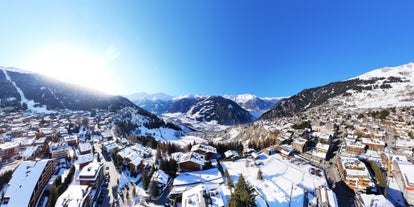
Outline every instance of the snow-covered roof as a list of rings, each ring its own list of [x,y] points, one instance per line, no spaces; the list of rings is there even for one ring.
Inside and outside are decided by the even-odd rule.
[[[192,185],[198,183],[210,183],[219,184],[224,182],[223,177],[218,169],[219,168],[210,168],[212,169],[198,171],[194,171],[181,173],[175,178],[173,184],[175,187],[180,186],[187,186]]]
[[[375,139],[369,138],[361,138],[361,142],[364,144],[372,144],[385,146],[385,143],[383,141]]]
[[[90,143],[79,143],[79,148],[80,152],[92,151],[90,150],[92,150],[92,147]]]
[[[198,207],[206,207],[206,198],[205,193],[206,195],[206,189],[204,185],[197,185],[197,186],[190,189],[184,192],[182,196],[182,206],[185,207],[193,207],[191,206]]]
[[[217,152],[216,148],[208,145],[201,144],[197,144],[197,145],[192,146],[191,151],[195,151],[200,150],[205,152],[206,153],[212,153],[216,154]]]
[[[91,153],[87,153],[89,154],[79,155],[78,158],[78,163],[79,165],[82,164],[86,163],[91,162],[94,160],[94,155]]]
[[[302,138],[296,138],[298,139],[294,139],[293,142],[296,144],[303,145],[308,141],[306,139]]]
[[[414,187],[414,165],[411,163],[407,161],[397,161],[397,163],[402,175],[403,175],[404,179],[406,182],[406,184]]]
[[[360,207],[382,206],[380,207],[394,207],[394,205],[387,199],[382,195],[368,194],[360,194],[356,196],[360,204],[362,204],[362,206]]]
[[[234,150],[228,150],[224,153],[226,158],[233,157],[239,157],[240,156],[238,152]]]
[[[49,144],[49,150],[52,154],[53,151],[66,150],[68,146],[67,143],[63,142],[57,142],[59,143],[52,142],[50,143]]]
[[[109,151],[110,151],[118,147],[118,144],[114,141],[110,141],[112,142],[106,142],[103,144],[105,148]]]
[[[59,206],[76,207],[82,206],[83,203],[84,193],[87,192],[89,187],[85,185],[69,185],[68,189],[60,196],[56,202],[55,206]]]
[[[42,160],[38,161],[25,161],[20,164],[14,172],[9,184],[8,190],[6,191],[5,196],[9,198],[9,203],[5,206],[12,206],[10,207],[19,206],[29,206],[30,200],[35,187],[38,181],[42,175],[42,173],[45,168],[50,160]]]
[[[190,161],[194,163],[196,163],[200,165],[204,165],[205,161],[205,156],[201,154],[194,152],[188,152],[183,154],[178,162],[179,163],[187,162]]]
[[[83,168],[82,169],[78,175],[77,179],[80,180],[85,180],[92,181],[96,180],[99,173],[97,173],[101,170],[102,166],[101,163],[93,162],[91,163],[90,163]]]
[[[143,159],[142,157],[138,156],[129,163],[134,164],[132,165],[137,166],[142,163]]]
[[[3,150],[14,148],[18,147],[19,146],[19,142],[16,142],[12,141],[10,142],[6,142],[2,144],[0,144],[0,149]]]
[[[78,138],[76,135],[67,135],[69,136],[65,136],[64,139],[66,142],[71,141],[72,141],[76,140],[77,142]]]
[[[124,159],[129,155],[135,151],[130,147],[127,147],[117,153],[122,159]]]
[[[327,152],[326,154],[326,152],[322,152],[314,150],[312,152],[312,156],[319,157],[317,158],[325,159],[326,157]]]
[[[362,143],[349,140],[346,140],[346,146],[357,148],[365,148],[365,144],[364,146]]]
[[[54,132],[54,130],[50,128],[40,128],[39,131],[44,134],[47,135],[55,133]]]
[[[22,157],[26,158],[31,157],[32,157],[34,153],[35,153],[38,148],[38,146],[30,146],[26,148],[22,153]]]
[[[316,148],[319,149],[325,150],[328,151],[330,146],[331,145],[321,143],[317,143]]]
[[[167,184],[169,178],[168,174],[167,174],[163,171],[161,170],[157,170],[159,171],[156,171],[153,175],[151,179],[159,183],[163,184]]]

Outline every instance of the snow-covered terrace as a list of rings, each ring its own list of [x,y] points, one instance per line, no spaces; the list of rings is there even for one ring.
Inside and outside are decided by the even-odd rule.
[[[233,183],[237,183],[238,177],[241,173],[245,177],[246,181],[255,186],[261,198],[257,201],[265,202],[270,206],[303,206],[304,204],[306,192],[316,195],[316,188],[320,186],[327,186],[327,182],[325,178],[316,176],[311,174],[310,171],[311,166],[306,164],[302,166],[302,162],[290,163],[288,159],[285,159],[278,154],[268,156],[261,154],[260,156],[263,163],[261,166],[256,166],[254,160],[242,159],[232,162],[223,162],[222,164],[224,168],[228,170]],[[263,180],[257,180],[257,176],[259,167],[263,173]]]

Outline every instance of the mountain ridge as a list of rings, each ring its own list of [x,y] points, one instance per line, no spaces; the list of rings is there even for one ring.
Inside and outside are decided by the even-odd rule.
[[[279,118],[289,116],[305,111],[310,108],[319,106],[323,104],[335,104],[338,110],[361,108],[399,107],[402,106],[414,106],[414,63],[410,63],[393,67],[386,67],[373,70],[356,77],[347,80],[334,82],[321,86],[302,90],[301,92],[281,101],[259,118],[265,120]]]

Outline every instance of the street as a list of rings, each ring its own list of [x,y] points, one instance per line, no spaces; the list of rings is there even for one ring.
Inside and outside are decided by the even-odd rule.
[[[119,174],[116,169],[115,166],[110,157],[110,155],[105,152],[104,151],[103,153],[101,148],[98,144],[94,144],[94,145],[96,152],[103,155],[104,159],[101,160],[102,164],[103,162],[105,167],[104,171],[104,175],[108,173],[110,178],[108,184],[107,188],[106,195],[104,195],[103,206],[105,207],[109,207],[114,202],[114,198],[115,194],[118,194],[117,190],[118,188],[117,180],[119,179]]]

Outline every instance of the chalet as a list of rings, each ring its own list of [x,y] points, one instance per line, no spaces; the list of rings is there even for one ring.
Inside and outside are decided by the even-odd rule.
[[[370,138],[361,138],[361,143],[367,146],[368,148],[368,149],[376,151],[384,151],[385,147],[385,143],[382,141]]]
[[[102,133],[101,133],[103,140],[106,141],[112,140],[113,137],[111,132],[110,131],[106,131]]]
[[[355,154],[361,154],[365,153],[366,149],[365,148],[366,146],[359,142],[354,141],[356,140],[346,139],[346,141],[345,148],[347,152]]]
[[[164,189],[167,185],[169,180],[169,175],[165,173],[165,172],[161,170],[156,170],[151,179],[151,181],[153,181],[157,183],[160,189]]]
[[[301,138],[296,138],[298,139],[294,139],[294,142],[293,140],[292,145],[293,149],[300,153],[306,152],[307,151],[308,141],[308,140]]]
[[[66,135],[68,136],[64,136],[64,138],[63,138],[66,143],[70,146],[72,146],[76,145],[78,141],[78,137],[75,135]]]
[[[319,136],[319,142],[327,144],[330,144],[332,141],[332,136],[329,134],[325,133],[321,133]]]
[[[92,153],[92,147],[90,143],[79,143],[79,150],[80,154],[83,154],[81,155]]]
[[[293,148],[291,146],[287,145],[282,145],[281,147],[280,154],[284,157],[291,156],[293,152]]]
[[[49,142],[49,150],[52,158],[56,160],[57,159],[65,158],[68,157],[68,147],[67,143],[62,142],[60,143],[55,143],[51,142],[50,144]]]
[[[0,153],[1,157],[6,158],[8,158],[12,156],[17,154],[19,151],[19,147],[20,143],[18,142],[13,141],[9,142],[5,142],[4,144],[0,144]]]
[[[229,150],[224,153],[224,154],[226,158],[236,158],[240,156],[238,152],[234,150]]]
[[[118,145],[115,141],[107,141],[109,142],[104,142],[102,145],[103,150],[104,150],[108,153],[112,153],[112,151],[118,149],[119,146]]]
[[[129,162],[128,165],[130,169],[131,170],[136,171],[136,172],[143,168],[143,158],[139,156]]]
[[[205,164],[205,156],[201,154],[194,152],[186,152],[188,153],[184,153],[179,157],[178,164],[179,169],[183,171],[194,171],[203,170],[203,168]]]
[[[197,145],[192,146],[191,151],[194,152],[204,155],[205,155],[206,158],[212,158],[216,156],[217,152],[216,148],[208,145],[201,144],[197,144]]]

